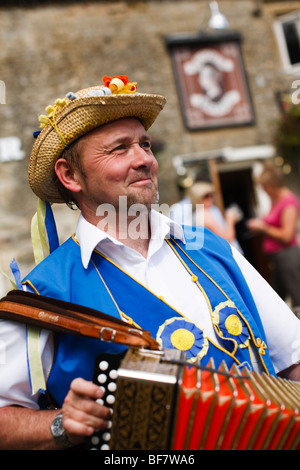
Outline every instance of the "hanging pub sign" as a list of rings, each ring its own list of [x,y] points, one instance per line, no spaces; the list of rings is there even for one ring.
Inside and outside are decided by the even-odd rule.
[[[196,130],[235,126],[253,125],[255,120],[254,112],[241,53],[241,36],[234,32],[224,32],[217,34],[177,35],[167,36],[165,40],[170,52],[184,121],[188,130]]]

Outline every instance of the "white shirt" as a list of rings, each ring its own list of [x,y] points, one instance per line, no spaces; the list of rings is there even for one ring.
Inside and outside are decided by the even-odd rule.
[[[201,325],[208,337],[218,343],[212,323],[208,306],[203,295],[197,286],[186,274],[186,270],[165,241],[165,237],[170,233],[184,242],[184,237],[182,229],[178,224],[156,211],[151,212],[151,238],[147,258],[143,257],[140,253],[118,241],[89,223],[80,215],[75,235],[80,244],[82,261],[84,268],[88,266],[92,252],[96,248],[157,295],[162,296],[173,307],[191,320]],[[234,256],[246,279],[261,317],[265,330],[271,356],[276,372],[285,369],[300,360],[300,322],[268,284],[237,250],[232,248]],[[10,404],[17,404],[28,407],[37,408],[37,396],[31,397],[28,376],[26,353],[26,328],[22,325],[0,320],[0,407]],[[40,344],[45,376],[47,375],[52,357],[52,343],[50,333],[42,329]]]

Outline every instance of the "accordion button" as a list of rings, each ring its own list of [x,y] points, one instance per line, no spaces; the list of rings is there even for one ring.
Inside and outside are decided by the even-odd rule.
[[[110,450],[109,446],[107,445],[109,444],[103,444],[100,449],[101,450]]]
[[[107,404],[111,405],[114,404],[115,401],[115,397],[112,395],[108,395],[106,399],[107,403]]]
[[[104,374],[99,374],[97,380],[98,378],[98,382],[102,384],[106,382],[107,378],[108,377]]]
[[[109,372],[109,377],[114,380],[116,379],[118,375],[117,370],[114,369]]]
[[[101,361],[99,364],[99,369],[102,371],[104,371],[108,369],[109,365],[110,364],[106,361]]]
[[[113,392],[115,392],[117,387],[116,383],[112,382],[110,382],[107,387],[108,389],[108,391]]]
[[[99,444],[100,440],[98,436],[94,435],[93,437],[92,435],[91,442],[94,446],[95,445]]]

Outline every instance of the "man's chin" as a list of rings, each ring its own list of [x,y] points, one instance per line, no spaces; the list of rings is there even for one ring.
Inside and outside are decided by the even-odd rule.
[[[140,205],[144,205],[147,209],[150,209],[152,204],[157,204],[159,200],[159,194],[157,190],[153,191],[153,189],[146,188],[142,188],[144,189],[130,194],[127,197],[127,206],[130,207],[136,204]]]

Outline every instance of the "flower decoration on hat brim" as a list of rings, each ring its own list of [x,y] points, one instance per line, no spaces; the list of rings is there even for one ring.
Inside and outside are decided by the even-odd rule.
[[[223,338],[228,339],[232,339],[236,341],[240,348],[248,347],[250,338],[248,329],[246,324],[240,316],[236,307],[232,301],[228,300],[229,301],[222,302],[214,309],[212,317],[213,318],[213,322],[219,333]]]
[[[116,76],[112,77],[106,76],[103,77],[104,86],[110,89],[112,94],[131,94],[136,92],[137,88],[137,83],[135,82],[129,82],[128,76],[124,75],[119,75],[121,76]]]
[[[137,82],[129,82],[128,76],[124,75],[119,76],[110,77],[108,76],[104,76],[103,79],[104,86],[100,89],[95,90],[91,90],[84,96],[103,96],[111,94],[134,94],[137,89]],[[42,128],[50,123],[54,128],[56,126],[55,117],[56,113],[66,106],[69,102],[74,100],[78,98],[76,94],[70,91],[65,98],[61,99],[60,98],[55,101],[54,105],[50,105],[45,108],[47,115],[39,115],[40,126]]]
[[[194,362],[198,359],[200,359],[206,355],[209,347],[208,340],[203,329],[199,325],[184,318],[173,317],[160,326],[158,330],[156,339],[163,348],[177,349],[186,353],[187,360],[190,362]]]
[[[68,100],[66,98],[62,99],[58,99],[56,100],[54,105],[50,105],[46,107],[46,109],[47,115],[43,115],[39,116],[39,120],[42,128],[43,127],[52,122],[55,118],[56,113],[59,111],[67,104]]]

